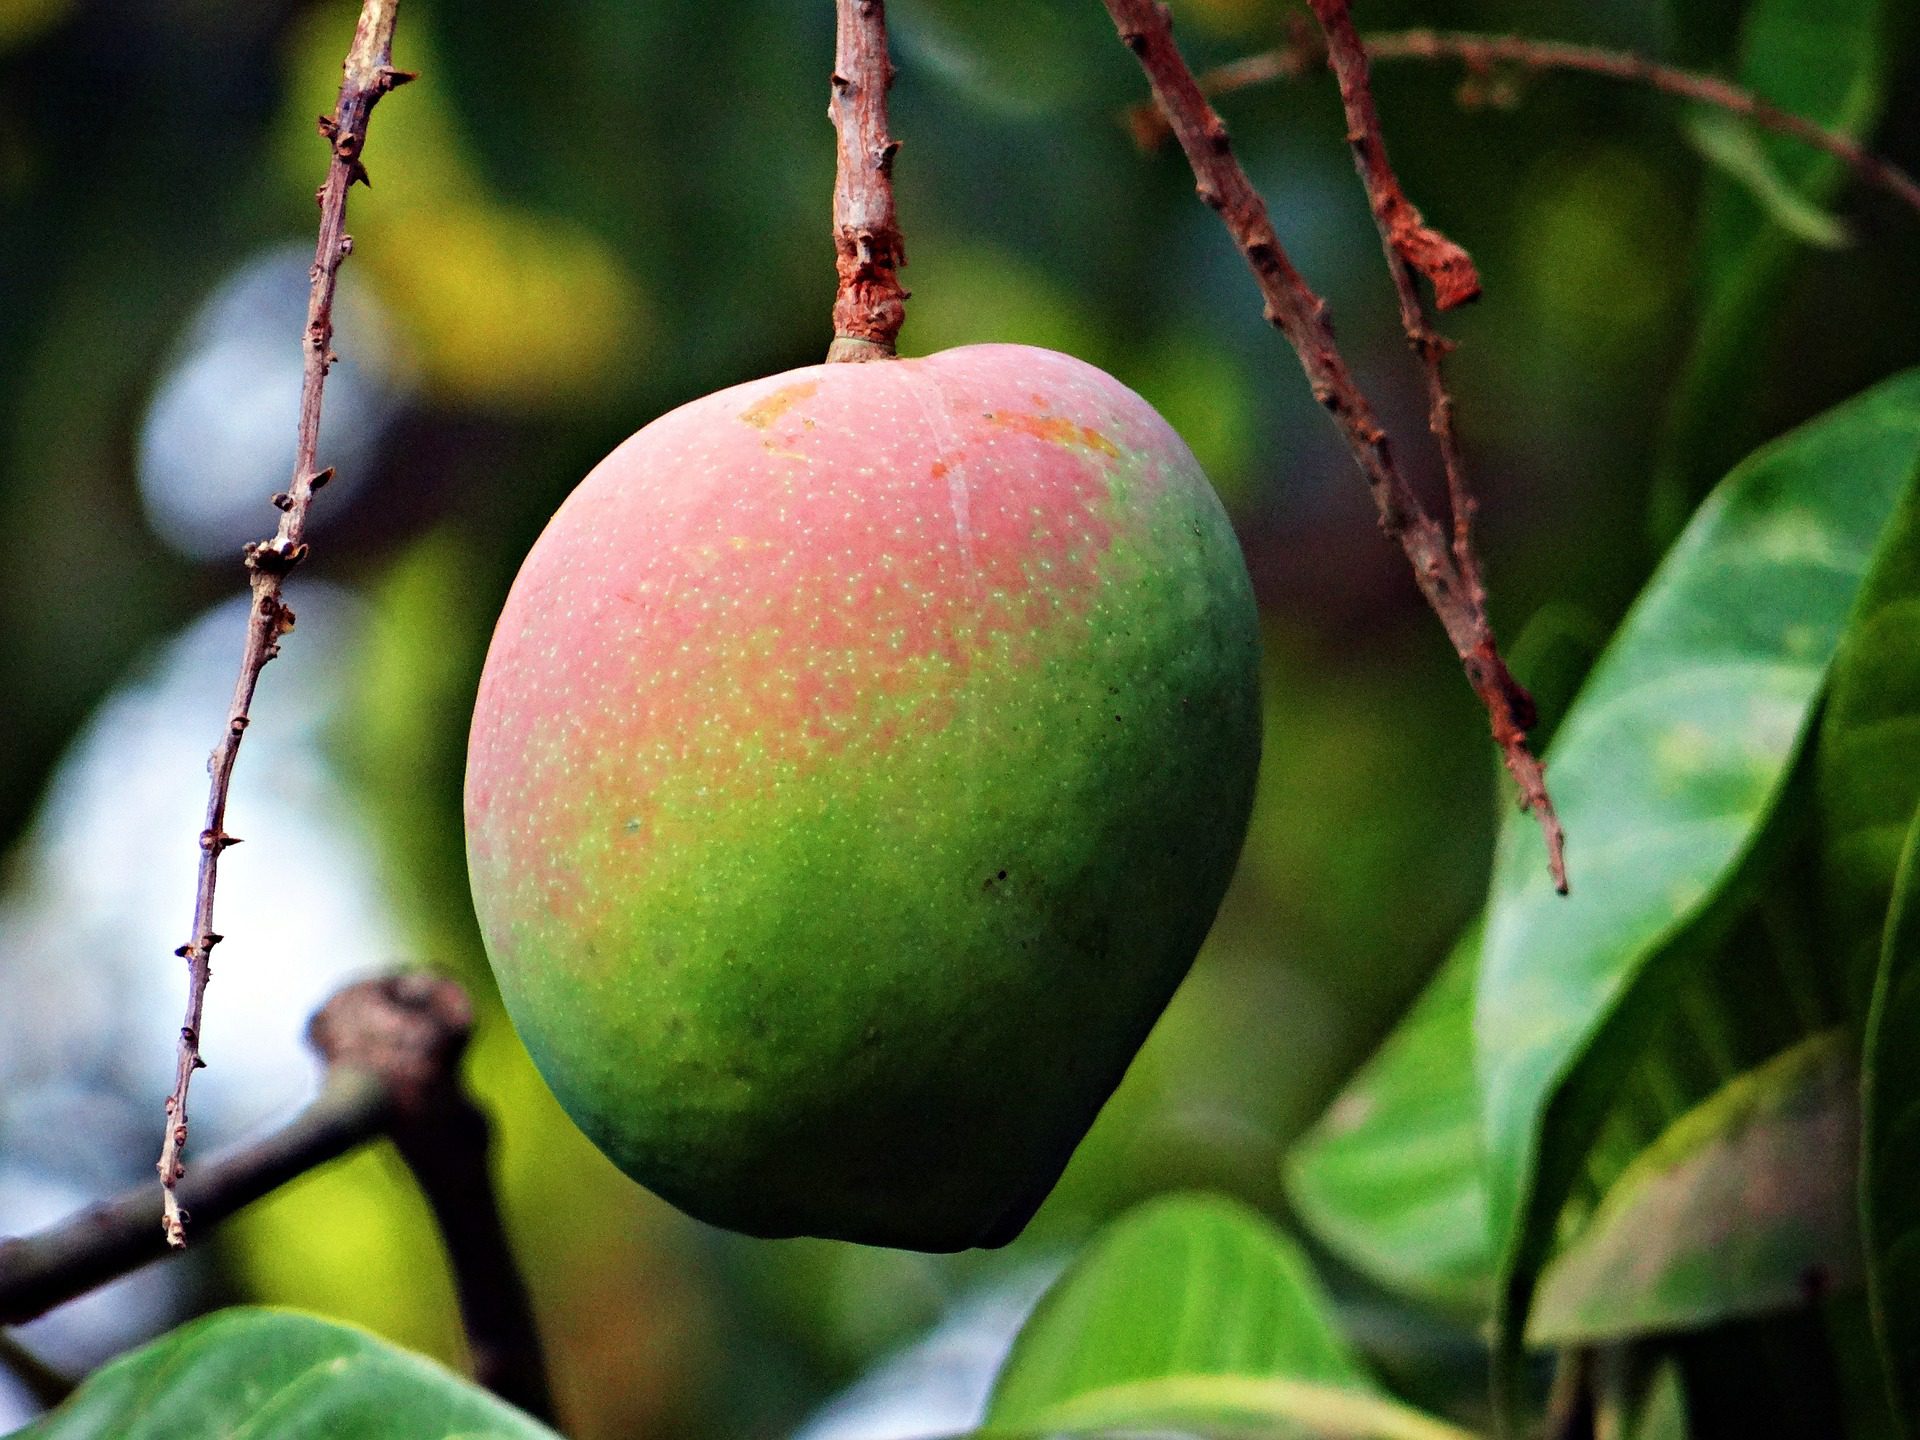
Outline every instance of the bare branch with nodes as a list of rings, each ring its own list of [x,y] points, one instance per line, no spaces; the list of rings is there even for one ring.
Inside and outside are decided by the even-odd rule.
[[[221,854],[240,840],[225,829],[230,784],[261,672],[294,626],[295,615],[282,596],[284,578],[307,556],[306,530],[313,499],[334,473],[318,467],[317,452],[324,381],[332,364],[332,310],[338,272],[353,243],[345,228],[349,188],[357,181],[371,184],[363,160],[369,116],[380,97],[416,76],[390,66],[398,0],[365,0],[345,66],[337,108],[318,123],[333,152],[327,176],[316,196],[321,215],[304,338],[304,370],[293,477],[287,491],[272,498],[282,517],[272,538],[245,547],[252,596],[240,666],[223,732],[209,759],[209,796],[198,842],[200,851],[191,938],[175,952],[188,963],[188,994],[178,1045],[175,1081],[165,1104],[166,1128],[157,1168],[162,1184],[162,1224],[168,1244],[184,1246],[186,1218],[178,1197],[188,1132],[188,1098],[194,1071],[204,1067],[200,1039],[212,949],[223,937],[214,930],[214,905]]]
[[[1478,504],[1467,481],[1454,418],[1454,401],[1445,381],[1444,359],[1454,345],[1429,325],[1413,272],[1423,274],[1434,288],[1436,306],[1443,311],[1479,296],[1481,284],[1472,261],[1463,249],[1424,223],[1419,211],[1409,202],[1391,165],[1371,89],[1367,55],[1351,18],[1348,0],[1310,0],[1324,34],[1348,123],[1348,138],[1382,241],[1387,267],[1395,289],[1403,330],[1426,375],[1430,426],[1441,457],[1448,490],[1454,561],[1476,607],[1485,610],[1486,592],[1472,538],[1472,523]]]
[[[472,1030],[471,1002],[457,982],[418,972],[358,982],[336,993],[310,1020],[307,1040],[326,1067],[320,1094],[284,1128],[198,1166],[178,1187],[177,1201],[199,1227],[217,1223],[281,1186],[373,1139],[390,1138],[418,1182],[445,1242],[476,1381],[541,1419],[553,1413],[542,1353],[526,1288],[507,1241],[489,1168],[489,1123],[460,1082],[460,1067]],[[151,1191],[144,1186],[30,1235],[0,1239],[0,1326],[21,1324],[175,1251],[151,1223]]]
[[[1628,52],[1518,36],[1418,29],[1360,35],[1368,59],[1375,64],[1414,60],[1462,65],[1469,76],[1468,98],[1507,101],[1513,92],[1506,78],[1514,74],[1578,73],[1646,87],[1667,95],[1711,106],[1837,158],[1864,182],[1890,194],[1920,215],[1920,180],[1845,135],[1816,124],[1730,82]],[[1218,96],[1280,80],[1299,80],[1328,67],[1329,55],[1326,40],[1302,19],[1291,27],[1286,44],[1208,70],[1198,78],[1204,94]],[[1142,104],[1128,113],[1136,138],[1146,147],[1160,143],[1170,132],[1154,107]]]
[[[1232,151],[1228,134],[1173,40],[1168,9],[1158,0],[1103,0],[1121,38],[1143,68],[1167,128],[1180,145],[1194,172],[1199,197],[1219,215],[1260,285],[1267,319],[1284,333],[1301,361],[1316,399],[1338,425],[1372,493],[1383,531],[1402,546],[1421,591],[1444,628],[1489,716],[1492,733],[1525,806],[1533,811],[1543,831],[1553,883],[1563,893],[1567,887],[1563,835],[1546,787],[1544,769],[1526,741],[1537,716],[1531,698],[1511,673],[1497,646],[1470,542],[1472,503],[1458,479],[1452,534],[1429,514],[1398,468],[1387,436],[1335,342],[1328,306],[1295,268],[1276,233],[1265,204]],[[1448,286],[1441,299],[1464,298],[1478,287],[1465,253],[1425,227],[1395,182],[1386,190],[1376,172],[1368,185],[1397,276],[1411,263],[1400,246],[1414,250]],[[1360,133],[1361,168],[1389,174],[1367,99],[1358,125],[1350,102],[1350,130]],[[1429,332],[1417,314],[1408,331],[1429,365],[1430,385],[1439,385],[1422,336]],[[1315,1],[1336,23],[1345,10],[1344,0]],[[1451,436],[1449,401],[1434,416]],[[1366,90],[1363,67],[1350,77],[1357,92]],[[1449,477],[1459,474],[1455,455]]]

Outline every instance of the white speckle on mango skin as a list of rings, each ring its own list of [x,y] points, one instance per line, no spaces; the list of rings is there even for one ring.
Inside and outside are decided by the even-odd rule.
[[[1010,1238],[1046,1191],[1193,957],[1238,854],[1258,755],[1257,632],[1250,587],[1228,524],[1189,451],[1146,403],[1092,366],[1030,347],[979,345],[918,360],[810,367],[717,393],[665,415],[620,446],[569,497],[529,555],[500,619],[476,705],[466,786],[470,866],[481,926],[509,1009],[537,1062],[576,1121],[627,1171],[696,1215],[758,1234],[814,1233],[936,1250]]]

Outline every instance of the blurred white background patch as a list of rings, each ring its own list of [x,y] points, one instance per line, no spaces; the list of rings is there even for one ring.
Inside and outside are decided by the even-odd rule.
[[[312,247],[295,244],[257,254],[221,283],[193,317],[166,363],[142,425],[137,448],[137,483],[152,530],[171,546],[194,559],[231,558],[244,543],[270,533],[279,516],[267,505],[270,496],[289,487],[294,461]],[[328,377],[320,439],[319,462],[338,471],[315,520],[323,526],[342,512],[362,478],[372,470],[377,447],[406,397],[408,372],[381,312],[350,268],[341,273],[334,311],[339,359]]]
[[[995,1377],[1025,1319],[1062,1266],[1056,1261],[1029,1265],[989,1287],[962,1298],[928,1335],[883,1360],[858,1382],[822,1407],[792,1440],[929,1440],[972,1432],[983,1417]]]
[[[18,1233],[134,1183],[151,1182],[185,992],[185,964],[173,954],[190,930],[210,749],[220,734],[240,653],[247,603],[238,597],[201,617],[159,650],[93,715],[58,766],[34,821],[6,863],[0,897],[0,1082],[0,1233]],[[315,1092],[318,1071],[301,1038],[307,1016],[344,980],[394,965],[400,927],[384,895],[369,830],[327,756],[328,734],[344,720],[345,689],[361,613],[347,593],[319,584],[288,585],[298,627],[264,675],[232,787],[227,828],[244,840],[222,857],[215,927],[228,937],[215,952],[203,1037],[209,1067],[194,1082],[190,1162],[281,1121]],[[15,1333],[57,1367],[77,1372],[170,1322],[191,1275],[170,1264],[98,1293]]]

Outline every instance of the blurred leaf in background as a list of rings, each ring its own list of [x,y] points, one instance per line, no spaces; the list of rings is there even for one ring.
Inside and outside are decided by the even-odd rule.
[[[1695,264],[1701,311],[1690,355],[1672,394],[1654,500],[1656,534],[1676,534],[1690,507],[1744,449],[1764,437],[1754,424],[1769,362],[1781,352],[1783,299],[1804,245],[1843,245],[1844,229],[1820,208],[1838,190],[1847,172],[1838,159],[1783,137],[1762,133],[1723,116],[1694,119],[1690,130],[1704,157],[1726,177],[1708,185]],[[1745,10],[1739,41],[1738,82],[1781,108],[1852,138],[1868,133],[1885,99],[1897,6],[1884,0],[1756,0]]]

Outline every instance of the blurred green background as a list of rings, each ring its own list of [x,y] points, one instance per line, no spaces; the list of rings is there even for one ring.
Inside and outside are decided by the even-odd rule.
[[[1204,956],[1038,1222],[1011,1250],[934,1259],[820,1243],[747,1241],[695,1226],[622,1179],[559,1115],[493,1001],[466,894],[458,812],[467,715],[493,615],[542,522],[596,459],[654,415],[715,388],[819,359],[830,336],[831,0],[405,0],[394,60],[425,77],[380,106],[366,153],[375,188],[356,192],[322,459],[341,474],[315,508],[314,559],[289,591],[302,623],[263,682],[230,824],[247,842],[226,864],[198,1152],[270,1125],[307,1092],[303,1018],[339,979],[403,962],[446,967],[483,1000],[471,1077],[498,1117],[504,1204],[536,1297],[568,1433],[590,1436],[785,1436],[884,1356],[947,1320],[946,1345],[868,1408],[826,1414],[820,1440],[931,1433],[1005,1337],[1024,1297],[1097,1222],[1149,1193],[1222,1188],[1284,1219],[1279,1159],[1405,1006],[1479,902],[1503,788],[1478,708],[1242,267],[1176,153],[1140,154],[1118,116],[1145,88],[1094,0],[893,0],[898,201],[909,244],[907,354],[989,339],[1051,345],[1103,366],[1159,406],[1199,454],[1235,518],[1266,618],[1269,731],[1259,802],[1239,877]],[[183,979],[168,954],[186,931],[203,771],[239,648],[240,542],[267,532],[288,472],[320,139],[357,7],[351,0],[0,0],[0,991],[0,1232],[149,1176]],[[1844,248],[1782,246],[1759,311],[1731,339],[1739,381],[1688,415],[1675,407],[1702,309],[1696,261],[1710,176],[1676,101],[1573,76],[1525,86],[1512,110],[1456,104],[1457,71],[1396,65],[1376,85],[1397,169],[1430,219],[1473,251],[1487,295],[1447,324],[1497,623],[1551,709],[1652,566],[1677,517],[1747,448],[1914,359],[1920,224],[1878,196],[1841,192]],[[396,1159],[375,1149],[291,1185],[193,1254],[28,1329],[27,1342],[72,1369],[200,1308],[247,1297],[343,1316],[458,1363],[458,1327],[432,1230]],[[1235,94],[1222,105],[1296,261],[1333,304],[1343,342],[1421,485],[1434,488],[1418,375],[1406,353],[1329,80]],[[1742,5],[1641,0],[1366,0],[1362,27],[1431,23],[1593,41],[1708,65],[1731,61]],[[1359,1333],[1404,1385],[1441,1403],[1478,1390],[1472,1335],[1385,1309],[1333,1266]],[[1275,44],[1291,11],[1281,0],[1174,0],[1180,36],[1197,64]],[[1912,169],[1920,158],[1920,109],[1895,102],[1874,143]],[[1888,96],[1920,90],[1920,50],[1889,46]]]

